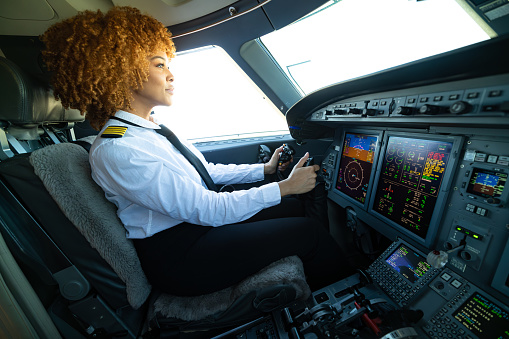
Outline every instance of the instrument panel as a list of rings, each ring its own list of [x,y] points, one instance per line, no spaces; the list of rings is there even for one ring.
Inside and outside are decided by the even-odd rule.
[[[393,242],[367,269],[313,293],[314,305],[293,305],[238,331],[238,338],[420,338],[452,338],[509,339],[509,188],[507,183],[509,166],[509,36],[466,48],[327,87],[309,94],[290,109],[286,116],[291,135],[299,143],[307,138],[331,141],[321,160],[319,173],[334,207],[346,215],[346,228],[357,229],[368,226]]]
[[[509,83],[509,77],[503,76],[478,79],[477,87],[473,80],[415,88],[393,92],[394,96],[378,93],[333,103],[310,114],[308,120],[335,129],[334,138],[321,164],[320,172],[325,181],[329,197],[333,202],[355,214],[358,219],[394,241],[393,245],[370,266],[368,272],[374,281],[394,303],[403,308],[424,310],[422,330],[430,337],[509,338],[508,312],[509,298],[509,188],[507,182],[509,174],[509,113],[506,107],[509,103],[509,85],[489,86],[493,80]],[[426,258],[433,250],[445,254],[444,267],[431,267]],[[429,103],[440,97],[447,104],[431,115]],[[466,101],[470,110],[461,114],[452,112]],[[337,111],[349,106],[359,110]],[[380,107],[373,115],[371,110],[375,106]],[[446,86],[453,90],[439,91]]]
[[[345,216],[342,227],[362,232],[366,225],[393,242],[367,269],[313,293],[313,305],[292,305],[235,332],[238,338],[427,338],[509,339],[509,190],[507,182],[509,168],[509,35],[479,44],[323,88],[308,95],[292,106],[285,116],[291,134],[298,144],[312,138],[331,143],[320,161],[320,177],[324,182],[336,216]]]

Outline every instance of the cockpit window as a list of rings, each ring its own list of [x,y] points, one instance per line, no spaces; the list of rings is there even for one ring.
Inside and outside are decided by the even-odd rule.
[[[489,39],[488,35],[455,0],[435,0],[419,1],[397,0],[335,0],[329,2],[314,12],[291,25],[261,37],[262,42],[282,69],[300,91],[304,95],[331,84],[362,76],[392,67]]]
[[[169,67],[175,78],[173,103],[171,107],[156,107],[154,111],[158,121],[167,125],[179,135],[195,142],[241,138],[247,137],[288,134],[288,128],[284,116],[264,94],[246,75],[222,48],[215,46],[209,46],[204,48],[180,53],[170,62]]]

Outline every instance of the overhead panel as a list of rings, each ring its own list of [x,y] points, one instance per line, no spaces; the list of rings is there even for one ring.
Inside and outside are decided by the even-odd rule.
[[[18,0],[16,1],[4,1],[0,2],[0,17],[2,18],[14,20],[35,20],[42,21],[49,20],[53,18],[55,14],[52,8],[45,0],[41,1],[25,0]]]
[[[124,6],[131,6],[139,8],[143,12],[151,13],[156,19],[160,21],[166,26],[172,26],[198,18],[237,2],[233,0],[218,0],[214,1],[206,0],[132,0],[113,0],[115,5]]]

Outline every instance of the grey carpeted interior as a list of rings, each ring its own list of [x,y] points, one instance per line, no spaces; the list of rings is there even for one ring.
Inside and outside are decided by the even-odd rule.
[[[34,170],[68,219],[75,225],[80,232],[113,269],[126,285],[127,298],[131,306],[137,310],[146,300],[152,290],[143,271],[132,242],[125,237],[125,230],[116,214],[116,207],[105,198],[102,190],[91,178],[88,154],[81,146],[69,143],[63,143],[49,146],[33,152],[29,158]],[[211,294],[195,297],[179,297],[163,294],[154,303],[155,310],[168,317],[176,318],[188,321],[197,320],[227,309],[239,296],[254,290],[277,284],[290,284],[296,289],[298,299],[307,299],[311,292],[305,278],[302,263],[298,257],[288,257],[272,264],[235,286]],[[94,137],[90,137],[86,141],[91,143]]]

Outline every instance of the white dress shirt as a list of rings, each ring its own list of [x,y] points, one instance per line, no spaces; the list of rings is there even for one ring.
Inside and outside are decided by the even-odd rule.
[[[157,133],[158,125],[128,112],[120,111],[115,115],[141,127],[133,126],[113,119],[108,121],[97,137],[90,150],[90,162],[92,169],[92,178],[105,192],[106,198],[118,207],[117,213],[126,228],[128,238],[145,238],[185,221],[197,225],[219,226],[243,221],[265,208],[280,204],[281,198],[278,183],[270,183],[259,187],[227,193],[217,193],[207,189],[198,172],[178,150],[163,136]],[[181,140],[201,160],[216,184],[230,184],[255,182],[264,179],[264,164],[238,165],[225,165],[208,163],[200,152],[191,143]],[[121,138],[104,138],[100,136],[108,126],[123,126],[128,128]]]

